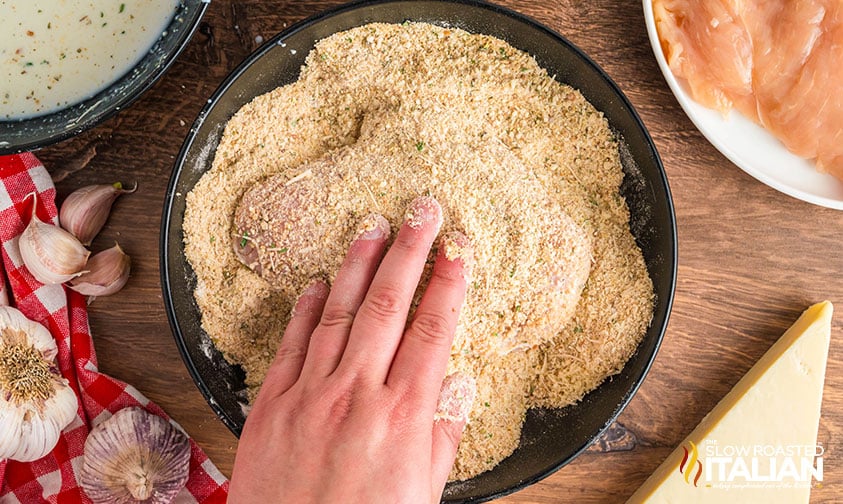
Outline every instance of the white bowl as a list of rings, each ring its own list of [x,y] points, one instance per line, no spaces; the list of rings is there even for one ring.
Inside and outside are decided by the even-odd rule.
[[[694,101],[686,90],[685,81],[673,75],[664,56],[658,36],[652,6],[652,0],[643,0],[643,5],[646,25],[652,49],[667,83],[684,111],[695,125],[714,147],[741,169],[763,183],[783,193],[810,203],[836,209],[843,209],[843,183],[831,175],[819,173],[812,161],[804,159],[789,152],[782,143],[766,130],[735,110],[726,118],[719,112],[705,107]]]

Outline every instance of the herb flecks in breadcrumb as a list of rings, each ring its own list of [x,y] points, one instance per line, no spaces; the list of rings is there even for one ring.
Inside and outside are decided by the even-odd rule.
[[[298,81],[254,99],[231,118],[219,143],[212,167],[188,196],[184,227],[187,255],[197,276],[196,300],[203,314],[202,325],[228,359],[242,365],[253,398],[274,355],[294,301],[316,271],[330,281],[366,214],[383,214],[397,230],[409,201],[422,194],[432,195],[444,206],[443,232],[459,231],[471,238],[476,262],[448,368],[476,378],[477,395],[451,477],[462,480],[493,467],[517,447],[524,415],[530,406],[559,407],[574,403],[620,369],[635,350],[652,316],[653,289],[640,251],[629,231],[629,212],[618,192],[623,177],[617,145],[604,117],[575,90],[554,80],[528,55],[495,38],[418,23],[368,25],[331,36],[319,42],[317,54],[329,54],[330,58],[309,57]],[[234,212],[247,189],[275,177],[290,192],[319,188],[306,211],[317,229],[330,229],[339,238],[334,241],[303,237],[265,242],[289,249],[266,254],[279,275],[270,282],[237,261],[235,248],[210,241],[207,236],[238,236],[232,227]],[[587,236],[590,269],[587,283],[568,321],[531,345],[500,355],[486,351],[524,330],[544,323],[548,314],[530,280],[543,277],[562,289],[569,279],[545,275],[554,259],[538,242],[559,232],[556,218],[525,219],[524,215],[541,215],[521,207],[544,199],[569,216],[569,220]],[[407,162],[408,166],[392,166],[383,160]],[[354,215],[346,213],[352,202],[359,207]]]

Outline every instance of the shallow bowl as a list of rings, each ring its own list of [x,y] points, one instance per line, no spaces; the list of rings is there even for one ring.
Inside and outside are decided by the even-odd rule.
[[[181,0],[170,23],[153,45],[131,70],[90,98],[50,113],[20,120],[0,120],[0,155],[17,153],[41,148],[75,136],[107,119],[129,105],[158,80],[176,59],[195,31],[208,5],[208,0]]]
[[[269,40],[232,72],[207,103],[193,125],[177,159],[166,197],[161,233],[161,269],[164,300],[176,341],[191,375],[217,415],[238,436],[245,421],[242,408],[244,386],[242,370],[226,362],[201,327],[201,315],[192,295],[196,277],[185,258],[182,227],[186,196],[211,165],[215,149],[228,119],[242,106],[255,97],[297,79],[302,63],[315,42],[336,32],[371,22],[423,21],[496,36],[531,54],[556,79],[577,89],[605,115],[620,144],[625,176],[621,191],[631,210],[631,230],[642,250],[655,289],[656,301],[653,319],[639,347],[620,373],[585,396],[581,402],[561,409],[531,410],[526,417],[518,450],[493,469],[464,482],[448,484],[443,499],[448,502],[481,502],[516,491],[545,477],[567,464],[596,440],[617,417],[638,388],[651,365],[665,331],[672,302],[676,273],[676,233],[672,201],[663,168],[650,136],[629,101],[607,75],[579,49],[558,34],[518,13],[490,4],[470,0],[436,1],[385,0],[348,4],[300,22]]]
[[[652,49],[666,82],[683,110],[695,126],[711,144],[735,165],[759,181],[780,192],[807,202],[843,211],[843,182],[830,174],[818,172],[813,160],[805,159],[791,152],[771,132],[735,110],[725,116],[719,111],[707,108],[693,99],[686,81],[675,76],[669,66],[659,38],[653,10],[653,0],[643,0],[644,17]]]

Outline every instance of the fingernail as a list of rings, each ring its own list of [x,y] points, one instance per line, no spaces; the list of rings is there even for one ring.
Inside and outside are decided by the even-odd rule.
[[[381,239],[389,235],[390,227],[389,222],[382,216],[378,214],[370,214],[362,220],[359,228],[356,233],[355,239],[366,240],[374,240]]]
[[[440,247],[445,258],[449,261],[453,261],[460,260],[462,263],[464,276],[467,280],[470,276],[474,266],[474,250],[470,240],[462,233],[455,231],[450,231],[443,236],[440,242]]]
[[[321,280],[315,280],[301,294],[294,305],[291,316],[306,314],[314,313],[321,304],[322,300],[326,299],[330,290],[327,284]]]
[[[420,196],[413,200],[410,204],[405,214],[404,221],[408,226],[414,229],[418,229],[428,222],[435,222],[437,233],[442,223],[442,210],[440,205],[434,197],[430,196]]]
[[[461,372],[457,372],[445,377],[441,387],[437,408],[434,416],[434,420],[442,420],[468,423],[470,414],[477,391],[476,382],[474,378]]]
[[[302,295],[302,296],[322,298],[327,296],[329,289],[327,285],[324,281],[320,280],[315,280],[306,288]]]

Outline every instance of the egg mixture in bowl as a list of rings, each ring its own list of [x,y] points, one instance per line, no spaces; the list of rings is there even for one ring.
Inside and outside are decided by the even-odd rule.
[[[0,154],[19,152],[47,145],[79,133],[128,105],[161,76],[189,39],[208,3],[199,0],[0,0],[0,103]]]

